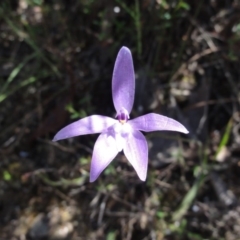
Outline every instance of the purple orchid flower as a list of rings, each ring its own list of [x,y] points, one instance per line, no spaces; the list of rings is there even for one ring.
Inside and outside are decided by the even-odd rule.
[[[113,101],[116,112],[116,119],[99,115],[93,115],[76,121],[60,130],[55,136],[53,140],[54,141],[87,134],[101,133],[94,146],[91,164],[90,175],[90,182],[95,181],[101,173],[110,163],[122,149],[126,157],[136,171],[139,177],[143,181],[145,181],[147,172],[148,162],[148,147],[147,142],[144,136],[140,131],[144,131],[147,132],[163,130],[176,131],[184,133],[188,133],[187,129],[181,124],[175,120],[158,114],[152,113],[141,116],[132,120],[129,120],[129,115],[133,107],[135,88],[135,77],[132,56],[130,50],[126,47],[122,47],[119,52],[114,67],[112,82],[112,87]]]

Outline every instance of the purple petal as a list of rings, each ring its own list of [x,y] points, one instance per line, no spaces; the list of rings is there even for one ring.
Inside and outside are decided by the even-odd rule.
[[[123,149],[125,155],[129,162],[131,163],[138,175],[141,180],[144,181],[146,180],[147,169],[148,165],[148,147],[147,142],[145,138],[142,133],[136,130],[135,130],[130,134],[128,136],[125,145]]]
[[[93,115],[79,120],[70,124],[59,131],[54,137],[53,141],[57,141],[59,140],[77,136],[81,135],[99,133],[106,129],[110,126],[117,122],[116,121],[116,120],[105,116],[97,115]]]
[[[120,108],[124,108],[128,111],[129,115],[131,111],[133,106],[135,89],[135,78],[133,62],[132,57],[130,50],[126,47],[122,47],[119,52],[116,59],[113,73],[112,84],[112,91],[114,107],[115,107],[117,114],[122,109]]]
[[[117,155],[118,151],[115,139],[111,132],[106,132],[108,133],[102,133],[98,138],[94,146],[90,172],[90,182],[92,182],[96,180],[101,173],[110,163],[115,157]]]
[[[188,131],[182,124],[175,120],[171,118],[166,117],[158,114],[152,113],[150,113],[134,119],[127,122],[131,125],[133,129],[144,131],[146,132],[157,131],[165,130],[182,132],[183,133],[187,134],[189,132]]]

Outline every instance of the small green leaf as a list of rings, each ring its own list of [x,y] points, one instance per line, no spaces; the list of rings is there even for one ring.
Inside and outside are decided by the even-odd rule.
[[[81,157],[79,160],[80,164],[84,165],[89,163],[89,159],[84,157]]]
[[[115,166],[114,168],[113,164],[109,165],[108,167],[104,172],[105,175],[114,175],[116,173]]]
[[[157,213],[157,217],[161,219],[163,219],[166,215],[166,213],[162,211],[158,211]]]
[[[110,240],[115,240],[116,238],[116,232],[110,232],[107,234],[107,238],[105,239]]]
[[[178,8],[181,8],[186,10],[190,10],[190,7],[188,3],[182,1],[178,4]]]
[[[167,13],[163,13],[165,14],[163,15],[164,19],[169,20],[171,19],[171,16],[169,12],[165,12]]]
[[[6,170],[4,170],[3,175],[3,179],[6,181],[10,181],[12,178],[11,174]]]

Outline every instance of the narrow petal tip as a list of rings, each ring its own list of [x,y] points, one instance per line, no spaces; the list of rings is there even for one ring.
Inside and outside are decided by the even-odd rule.
[[[140,175],[138,175],[139,179],[144,182],[145,181],[146,181],[147,174],[146,174],[142,176]]]
[[[90,174],[90,178],[89,182],[91,183],[95,181],[96,181],[97,178],[96,177],[92,177]]]
[[[54,142],[58,141],[59,140],[57,136],[55,135],[53,139],[51,140]]]
[[[129,48],[125,46],[122,46],[119,52],[127,52],[131,54],[131,52]]]
[[[184,134],[188,134],[189,132],[185,127],[185,131],[184,129],[183,132]]]
[[[179,123],[180,127],[179,133],[180,132],[186,134],[190,133],[189,132],[183,125]]]

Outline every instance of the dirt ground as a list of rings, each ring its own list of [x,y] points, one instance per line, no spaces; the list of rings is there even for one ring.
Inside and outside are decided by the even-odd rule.
[[[240,2],[236,0],[135,0],[130,1],[116,0],[112,1],[100,0],[1,0],[0,5],[0,240],[87,240],[240,240],[240,39]],[[52,139],[58,130],[70,123],[86,116],[97,114],[115,117],[111,88],[112,72],[117,53],[122,46],[130,47],[133,55],[136,79],[135,103],[130,117],[134,118],[143,114],[153,112],[171,117],[182,123],[189,131],[188,135],[165,131],[145,134],[149,147],[149,160],[147,180],[142,182],[123,154],[119,154],[94,183],[89,183],[89,171],[93,147],[98,135],[87,135],[52,143]]]

